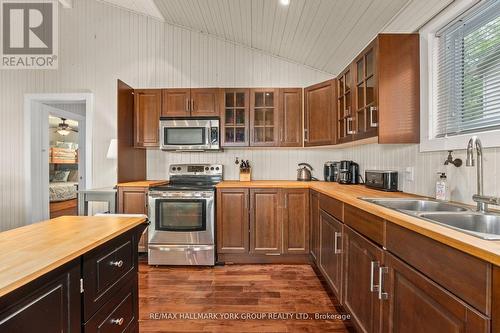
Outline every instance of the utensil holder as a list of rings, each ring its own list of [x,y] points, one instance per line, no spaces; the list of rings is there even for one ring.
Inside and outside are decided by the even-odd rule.
[[[240,169],[239,179],[240,181],[244,181],[248,182],[251,181],[251,168],[247,168],[243,169]]]

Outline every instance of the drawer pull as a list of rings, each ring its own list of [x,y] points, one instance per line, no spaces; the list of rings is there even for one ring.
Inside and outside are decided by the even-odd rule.
[[[111,319],[111,323],[119,326],[123,325],[124,321],[124,318],[122,317],[118,319]]]
[[[123,266],[123,260],[118,260],[120,261],[112,261],[111,260],[110,265],[113,266],[120,268]]]

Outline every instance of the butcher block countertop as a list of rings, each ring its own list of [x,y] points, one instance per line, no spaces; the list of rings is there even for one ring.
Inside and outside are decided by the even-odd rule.
[[[468,234],[415,217],[362,200],[359,197],[378,198],[418,197],[419,196],[400,192],[387,192],[375,190],[367,188],[363,185],[344,185],[332,182],[314,181],[309,182],[273,180],[260,180],[258,181],[243,182],[237,181],[223,181],[217,185],[217,189],[238,188],[308,188],[331,197],[375,215],[393,223],[411,230],[498,266],[500,266],[500,241],[484,240]]]
[[[65,216],[6,231],[0,233],[0,297],[32,281],[95,248],[145,222],[147,217],[117,217],[95,216]]]
[[[119,187],[151,187],[164,185],[168,183],[168,181],[166,180],[144,180],[142,181],[135,181],[131,182],[119,183],[116,185]]]

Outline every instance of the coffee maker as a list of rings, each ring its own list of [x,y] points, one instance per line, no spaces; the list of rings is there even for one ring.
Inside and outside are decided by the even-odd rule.
[[[359,182],[359,165],[353,161],[342,160],[344,161],[340,161],[340,168],[339,172],[338,181],[341,184],[358,184]]]

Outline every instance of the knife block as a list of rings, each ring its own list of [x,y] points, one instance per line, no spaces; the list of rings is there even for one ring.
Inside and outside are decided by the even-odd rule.
[[[244,181],[248,182],[251,181],[251,168],[247,168],[243,169],[240,169],[239,178],[240,181]]]

